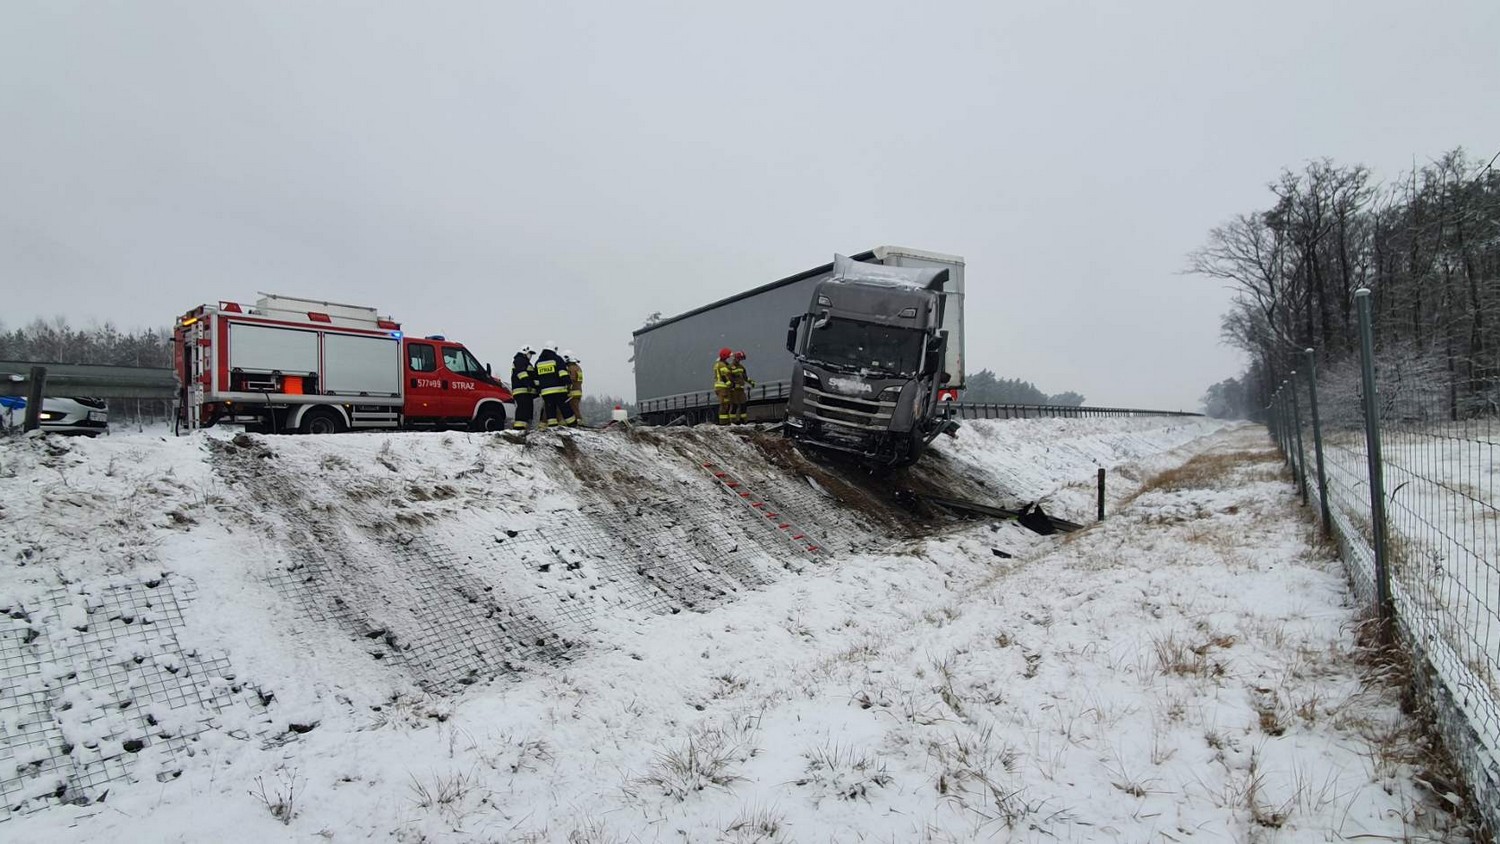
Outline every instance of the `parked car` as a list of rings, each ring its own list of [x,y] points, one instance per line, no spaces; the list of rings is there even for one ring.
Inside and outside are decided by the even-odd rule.
[[[95,436],[108,431],[108,411],[105,399],[88,397],[45,397],[39,419],[41,430],[59,433]],[[6,397],[0,408],[0,418],[6,427],[20,427],[24,422],[26,399]]]

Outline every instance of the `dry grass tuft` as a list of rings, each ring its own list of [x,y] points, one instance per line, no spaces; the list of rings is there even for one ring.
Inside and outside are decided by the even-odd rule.
[[[665,796],[681,800],[710,787],[726,789],[741,778],[734,768],[758,752],[752,741],[754,731],[758,726],[758,719],[750,718],[722,726],[711,726],[698,729],[681,745],[658,752],[652,766],[638,782],[652,787]]]
[[[785,818],[783,813],[770,808],[759,808],[747,805],[724,830],[723,840],[735,844],[780,844],[791,840],[784,829]]]
[[[1151,491],[1172,492],[1223,487],[1229,480],[1238,478],[1238,471],[1252,467],[1260,469],[1266,464],[1278,463],[1280,459],[1272,449],[1261,451],[1243,451],[1203,454],[1197,455],[1182,465],[1159,473],[1143,482],[1141,487],[1128,499],[1133,500],[1143,494]]]

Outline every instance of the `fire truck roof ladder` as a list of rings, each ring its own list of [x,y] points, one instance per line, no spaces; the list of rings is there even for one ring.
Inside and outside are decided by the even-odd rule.
[[[378,314],[375,308],[260,292],[255,311],[268,316],[288,317],[303,321],[312,321],[339,326],[369,329],[386,329],[397,328],[400,324]]]

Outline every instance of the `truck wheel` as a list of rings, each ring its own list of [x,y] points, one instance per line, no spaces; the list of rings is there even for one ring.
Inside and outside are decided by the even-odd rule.
[[[470,429],[475,432],[498,431],[505,429],[506,417],[504,409],[488,406],[479,411],[471,423]]]
[[[342,421],[337,413],[329,408],[317,407],[307,411],[302,418],[299,430],[304,434],[329,434],[336,433],[342,430]]]

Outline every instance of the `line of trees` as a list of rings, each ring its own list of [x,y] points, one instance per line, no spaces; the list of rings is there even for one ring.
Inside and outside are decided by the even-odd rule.
[[[1012,404],[1045,404],[1067,406],[1081,406],[1086,398],[1082,395],[1071,391],[1050,395],[1043,392],[1031,382],[1018,379],[999,379],[992,370],[984,369],[968,375],[960,399],[965,402]]]
[[[0,325],[0,360],[69,364],[100,364],[124,366],[171,367],[170,331],[151,329],[123,332],[109,322],[84,329],[73,329],[62,316],[50,320],[37,319],[26,326],[7,331]]]
[[[1378,354],[1392,365],[1382,367],[1394,390],[1408,391],[1452,420],[1473,413],[1493,413],[1500,402],[1500,336],[1500,175],[1493,160],[1474,159],[1459,148],[1386,184],[1376,183],[1367,167],[1317,160],[1298,171],[1287,169],[1269,187],[1273,199],[1270,209],[1245,213],[1212,230],[1205,245],[1189,255],[1188,271],[1229,283],[1238,293],[1221,326],[1225,341],[1248,352],[1252,361],[1245,374],[1212,386],[1203,400],[1210,413],[1258,419],[1275,386],[1301,365],[1301,350],[1313,347],[1334,370],[1354,359],[1358,346],[1354,291],[1371,289]]]

